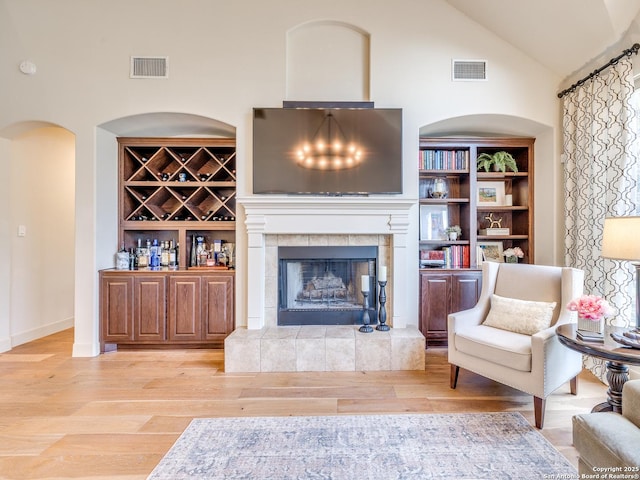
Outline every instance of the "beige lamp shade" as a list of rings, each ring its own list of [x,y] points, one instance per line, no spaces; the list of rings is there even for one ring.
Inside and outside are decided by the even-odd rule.
[[[630,216],[628,217],[609,217],[605,218],[604,223],[601,256],[605,258],[620,260],[636,261],[640,260],[640,216]]]

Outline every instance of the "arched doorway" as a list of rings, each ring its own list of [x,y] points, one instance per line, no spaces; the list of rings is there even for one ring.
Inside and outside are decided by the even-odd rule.
[[[6,207],[0,217],[0,265],[0,351],[7,351],[13,347],[71,327],[74,321],[75,203],[75,135],[65,128],[46,122],[33,121],[14,124],[0,131],[1,168],[4,174],[0,180],[0,197]]]

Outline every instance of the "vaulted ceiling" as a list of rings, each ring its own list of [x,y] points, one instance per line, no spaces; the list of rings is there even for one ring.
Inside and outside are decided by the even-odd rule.
[[[451,5],[503,39],[524,52],[562,77],[566,78],[606,52],[608,48],[620,41],[640,12],[640,0],[528,0],[524,1],[504,0],[445,0]]]

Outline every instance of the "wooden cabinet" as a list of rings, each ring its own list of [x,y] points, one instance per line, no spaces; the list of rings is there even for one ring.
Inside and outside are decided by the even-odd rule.
[[[191,263],[195,253],[195,238],[207,246],[206,250],[228,267],[234,267],[236,204],[236,155],[235,138],[119,138],[119,245],[136,252],[135,258],[143,258],[146,245],[156,239],[159,245],[171,242],[178,247],[178,268],[143,268],[131,270],[105,270],[100,273],[100,301],[101,345],[110,344],[144,346],[222,346],[224,339],[234,328],[234,271],[217,265],[209,269]]]
[[[234,277],[230,275],[218,275],[214,276],[203,276],[202,281],[202,305],[203,325],[204,329],[203,334],[203,339],[207,340],[216,339],[233,331],[234,327]]]
[[[134,277],[134,288],[133,297],[134,301],[133,334],[133,341],[140,343],[152,343],[163,342],[166,338],[166,277],[162,275],[145,275]]]
[[[134,290],[134,280],[133,275],[120,275],[116,277],[104,276],[100,274],[100,309],[101,333],[102,341],[115,343],[122,342],[132,342],[134,339],[133,322],[134,300],[133,296]]]
[[[534,263],[534,185],[534,139],[517,137],[456,137],[434,138],[420,138],[419,177],[419,211],[420,225],[419,242],[421,282],[421,329],[427,340],[427,344],[447,344],[446,317],[449,313],[472,307],[476,303],[480,290],[481,275],[479,271],[481,263],[487,259],[494,261],[506,261],[503,253],[509,249],[518,249],[523,253],[518,262]],[[483,154],[491,155],[503,151],[509,153],[515,161],[517,171],[477,171],[477,158]],[[449,237],[447,227],[460,226],[461,235],[454,239]]]
[[[196,341],[201,340],[202,323],[201,310],[201,280],[200,276],[172,275],[170,279],[169,308],[169,341]]]
[[[432,271],[421,271],[420,280],[420,331],[425,335],[427,347],[447,344],[447,318],[448,314],[473,307],[477,303],[481,290],[482,276],[480,271],[475,270],[457,271]]]
[[[221,347],[225,337],[234,330],[235,277],[233,271],[164,271],[158,272],[103,270],[100,274],[100,302],[101,344],[104,351],[104,344],[147,346],[198,346]]]

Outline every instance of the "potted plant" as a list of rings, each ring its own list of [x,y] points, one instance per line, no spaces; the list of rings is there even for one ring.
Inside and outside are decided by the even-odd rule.
[[[517,163],[511,154],[505,151],[499,151],[493,154],[483,153],[477,157],[477,170],[485,169],[483,170],[488,173],[491,167],[496,171],[506,172],[507,168],[514,172],[518,172]]]
[[[461,227],[458,225],[453,225],[446,228],[445,231],[449,240],[455,241],[456,240],[461,237]]]

